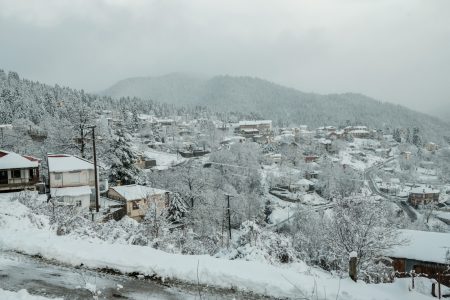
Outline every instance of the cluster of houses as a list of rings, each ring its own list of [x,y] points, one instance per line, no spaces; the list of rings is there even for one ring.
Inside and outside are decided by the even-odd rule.
[[[41,160],[31,156],[22,155],[12,152],[0,150],[0,191],[8,191],[35,190],[45,188],[40,192],[47,192],[48,198],[57,204],[73,206],[80,210],[88,211],[95,207],[95,171],[93,163],[85,159],[76,156],[65,154],[47,154],[48,177],[40,176],[40,168]],[[122,213],[116,215],[126,215],[138,221],[142,219],[150,208],[158,210],[169,205],[170,192],[142,185],[126,185],[110,187],[105,183],[99,185],[99,193],[112,200],[115,207],[119,207]],[[108,207],[104,207],[102,212],[109,212]]]

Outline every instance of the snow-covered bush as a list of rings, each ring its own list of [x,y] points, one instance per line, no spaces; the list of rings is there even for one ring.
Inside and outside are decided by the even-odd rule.
[[[231,259],[257,260],[272,263],[288,263],[298,260],[290,238],[282,234],[271,231],[261,227],[253,221],[245,221],[237,233],[238,235],[234,240],[231,250],[223,251],[222,255],[224,255]]]
[[[16,200],[28,207],[33,211],[30,213],[29,218],[33,220],[40,220],[36,216],[42,215],[47,216],[51,225],[56,231],[58,235],[68,234],[74,231],[81,231],[86,233],[90,225],[90,221],[86,218],[88,217],[86,213],[81,211],[73,206],[59,204],[54,198],[46,202],[42,202],[35,193],[22,192],[14,196],[11,200]]]
[[[395,273],[394,269],[392,265],[392,259],[385,257],[375,259],[363,269],[359,273],[360,278],[369,283],[381,283],[392,282]]]

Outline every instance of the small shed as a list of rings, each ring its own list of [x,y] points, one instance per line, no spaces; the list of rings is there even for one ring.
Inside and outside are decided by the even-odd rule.
[[[403,273],[408,273],[413,271],[417,274],[423,274],[431,278],[440,279],[442,284],[450,285],[450,276],[441,276],[450,266],[449,256],[450,246],[450,233],[429,232],[413,230],[400,230],[400,238],[407,241],[403,244],[395,247],[385,252],[385,255],[393,259],[393,266],[396,272]]]
[[[143,219],[149,208],[153,207],[158,211],[162,209],[168,205],[170,192],[168,191],[141,185],[134,184],[132,185],[126,185],[111,187],[108,189],[107,196],[111,199],[121,201],[125,206],[127,215],[132,218],[139,221]]]

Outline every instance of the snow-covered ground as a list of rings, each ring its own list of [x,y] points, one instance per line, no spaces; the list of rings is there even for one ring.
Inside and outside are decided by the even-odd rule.
[[[348,149],[345,151],[339,151],[339,159],[341,164],[349,166],[358,171],[363,171],[372,166],[385,160],[378,156],[366,153],[362,156],[360,151],[352,151]]]
[[[0,299],[5,300],[42,300],[55,299],[53,300],[59,299],[63,299],[61,298],[50,298],[39,296],[31,295],[27,290],[23,289],[17,292],[0,289]]]
[[[151,149],[149,149],[145,151],[145,155],[150,158],[155,159],[156,161],[157,166],[154,168],[162,170],[167,169],[175,165],[182,163],[186,161],[186,159],[176,154],[166,152],[158,151]]]
[[[273,195],[269,195],[269,198],[272,204],[272,212],[270,216],[270,220],[272,224],[276,224],[287,220],[293,216],[300,211],[306,211],[318,209],[323,206],[329,204],[326,200],[315,193],[310,194],[302,194],[300,202],[294,203],[282,200]]]
[[[332,299],[373,299],[394,300],[409,299],[414,300],[427,299],[428,297],[415,291],[409,291],[408,281],[398,280],[392,284],[366,284],[362,282],[355,283],[348,279],[342,279],[318,269],[299,263],[282,266],[269,265],[261,262],[219,259],[204,255],[188,255],[170,254],[148,247],[129,245],[112,244],[92,238],[78,239],[68,236],[57,236],[50,226],[47,218],[34,215],[28,208],[16,201],[0,201],[0,250],[7,250],[18,251],[30,255],[40,255],[47,259],[51,259],[75,266],[82,264],[90,268],[110,268],[125,273],[137,272],[146,275],[155,275],[162,278],[174,279],[193,284],[199,284],[249,291],[274,297]]]

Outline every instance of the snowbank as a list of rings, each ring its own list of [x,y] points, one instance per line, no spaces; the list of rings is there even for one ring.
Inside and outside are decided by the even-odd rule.
[[[195,255],[191,256],[167,253],[147,247],[128,245],[111,244],[93,239],[74,239],[68,236],[58,236],[52,231],[43,217],[36,218],[27,208],[16,201],[0,201],[0,250],[12,250],[31,255],[40,255],[47,259],[53,259],[74,266],[83,265],[90,268],[110,268],[125,273],[137,272],[146,275],[156,275],[162,278],[176,279],[193,284],[197,284],[197,280],[202,284],[225,288],[236,288],[240,290],[276,297],[298,298],[305,297],[315,299],[335,299],[352,300],[356,299],[367,300],[377,299],[390,300],[412,299],[411,300],[427,299],[427,297],[414,291],[410,292],[400,281],[392,284],[369,285],[362,282],[355,283],[348,279],[340,279],[318,269],[308,267],[304,264],[291,264],[284,267],[269,265],[260,262],[248,261],[219,259],[203,255]]]
[[[47,298],[45,297],[32,295],[28,293],[25,289],[23,289],[17,292],[9,291],[1,289],[0,290],[0,299],[5,300],[39,300],[58,299],[62,299],[60,298]]]

